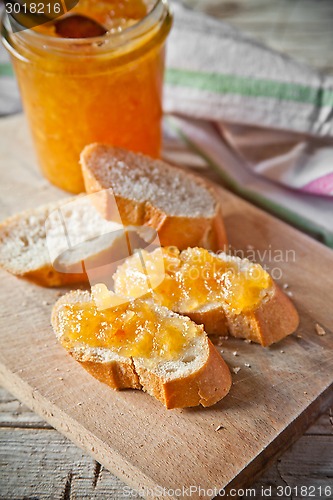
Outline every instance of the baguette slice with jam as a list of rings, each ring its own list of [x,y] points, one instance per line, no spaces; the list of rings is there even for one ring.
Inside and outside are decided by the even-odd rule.
[[[228,393],[231,386],[231,376],[228,367],[205,333],[202,327],[197,325],[189,319],[151,302],[138,299],[128,302],[111,304],[111,308],[97,308],[98,300],[92,298],[90,293],[85,291],[75,291],[67,294],[57,301],[52,311],[52,324],[57,338],[70,354],[89,372],[96,378],[115,389],[133,388],[145,391],[160,401],[168,408],[182,408],[200,405],[211,406],[220,400]]]
[[[158,304],[165,306],[178,313],[186,315],[199,324],[203,323],[206,333],[224,335],[229,333],[233,336],[248,339],[268,347],[296,330],[299,320],[298,314],[293,304],[277,285],[266,271],[258,264],[223,253],[215,254],[201,248],[189,248],[180,252],[175,246],[162,249],[164,262],[164,279],[156,280],[156,261],[158,249],[151,253],[143,251],[128,258],[117,270],[114,276],[115,289],[116,293],[131,297],[142,296],[145,290],[149,290],[149,284],[160,283],[155,287],[151,287],[147,294]]]

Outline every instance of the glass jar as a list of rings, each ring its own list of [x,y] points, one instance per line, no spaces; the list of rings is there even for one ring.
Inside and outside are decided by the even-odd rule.
[[[164,43],[172,25],[172,18],[166,0],[158,0],[151,9],[141,20],[122,30],[110,31],[104,36],[92,38],[71,39],[52,36],[41,30],[34,29],[13,32],[7,15],[3,17],[1,29],[2,39],[10,53],[19,84],[24,107],[30,126],[41,170],[47,179],[59,187],[75,193],[85,190],[79,162],[80,153],[85,145],[94,142],[103,142],[141,152],[155,157],[159,157],[161,144],[162,88],[164,68]],[[90,9],[94,11],[94,1]]]

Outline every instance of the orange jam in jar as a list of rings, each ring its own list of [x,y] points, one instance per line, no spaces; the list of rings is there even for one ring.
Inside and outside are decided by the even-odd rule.
[[[2,38],[11,55],[21,92],[24,107],[31,129],[39,163],[45,177],[57,186],[74,193],[84,191],[84,186],[79,161],[79,155],[84,146],[92,142],[103,142],[141,152],[155,157],[159,157],[161,142],[162,88],[164,65],[164,43],[172,25],[172,18],[166,0],[151,1],[147,0],[80,0],[68,15],[78,14],[87,16],[101,24],[106,30],[105,35],[88,38],[64,38],[56,33],[54,21],[31,29],[13,32],[6,15],[2,24]]]

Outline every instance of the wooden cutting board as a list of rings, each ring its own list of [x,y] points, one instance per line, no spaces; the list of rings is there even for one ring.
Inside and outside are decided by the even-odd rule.
[[[91,377],[70,357],[56,341],[50,326],[51,307],[59,295],[59,290],[43,289],[1,271],[0,334],[0,382],[11,392],[43,417],[53,426],[134,488],[144,493],[150,487],[150,498],[158,497],[160,489],[202,487],[190,498],[213,498],[216,489],[249,484],[262,469],[304,431],[321,410],[333,401],[333,309],[332,305],[333,283],[333,252],[301,233],[224,190],[219,188],[231,246],[266,265],[273,274],[282,273],[280,284],[287,283],[301,317],[301,324],[297,333],[268,349],[234,339],[222,340],[219,348],[231,368],[240,368],[237,374],[233,374],[233,385],[230,393],[223,401],[209,409],[199,408],[167,411],[161,404],[146,394],[133,390],[115,392]],[[45,182],[36,169],[30,142],[22,118],[16,117],[0,121],[1,217],[5,217],[18,211],[66,195]],[[322,337],[316,333],[315,324],[320,324],[327,332]]]

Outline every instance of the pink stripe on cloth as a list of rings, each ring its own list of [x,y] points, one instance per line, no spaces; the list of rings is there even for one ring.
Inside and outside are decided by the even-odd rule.
[[[309,192],[314,194],[325,195],[333,195],[333,173],[329,173],[314,180],[302,187],[302,191]]]

